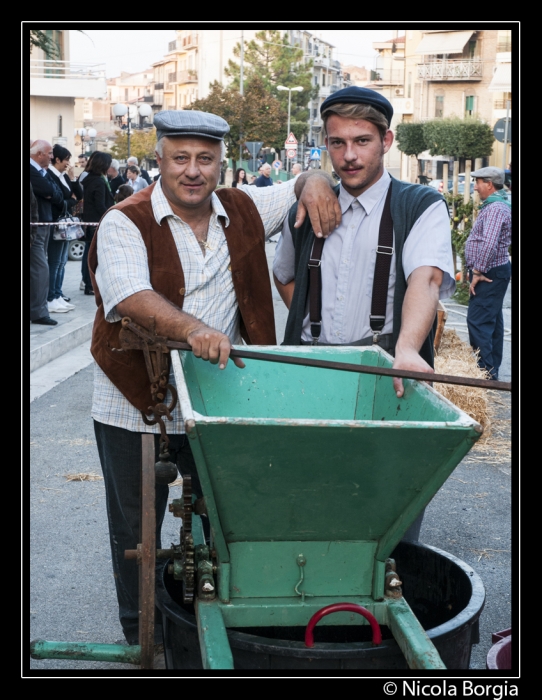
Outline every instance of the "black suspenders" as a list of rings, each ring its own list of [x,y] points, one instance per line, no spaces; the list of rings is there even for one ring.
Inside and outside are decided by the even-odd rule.
[[[393,253],[393,223],[391,215],[391,194],[392,186],[390,182],[380,223],[371,305],[370,326],[373,333],[373,343],[377,343],[385,322],[391,260]],[[312,340],[312,345],[317,345],[321,332],[321,309],[322,293],[321,260],[325,238],[315,238],[314,240],[308,265],[309,269],[309,312]]]

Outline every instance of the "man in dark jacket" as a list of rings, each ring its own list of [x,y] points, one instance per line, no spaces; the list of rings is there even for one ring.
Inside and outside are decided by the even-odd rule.
[[[113,198],[121,185],[125,184],[124,178],[122,176],[119,171],[119,160],[113,159],[109,168],[107,172],[107,177]]]
[[[268,163],[264,163],[261,167],[261,175],[256,179],[255,183],[254,183],[256,187],[262,187],[273,186],[273,181],[270,176],[271,172],[271,167]]]
[[[49,287],[49,268],[46,255],[51,226],[36,226],[36,231],[30,252],[30,308],[31,322],[42,325],[56,325],[58,322],[49,317],[47,298]],[[51,144],[44,140],[37,140],[32,144],[30,152],[30,180],[38,205],[39,222],[53,222],[52,205],[62,206],[63,197],[60,187],[55,181],[55,176],[50,173],[48,168],[51,163],[53,152]]]

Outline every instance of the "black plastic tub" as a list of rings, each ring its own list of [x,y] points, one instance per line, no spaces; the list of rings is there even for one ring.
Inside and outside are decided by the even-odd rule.
[[[469,669],[472,645],[479,642],[478,622],[485,600],[485,590],[479,577],[469,565],[446,552],[430,546],[401,541],[392,556],[397,561],[397,571],[403,583],[404,596],[440,654],[447,669]],[[364,669],[368,670],[408,668],[404,656],[387,628],[383,626],[383,643],[378,647],[372,647],[370,626],[316,626],[315,631],[315,647],[309,649],[304,646],[304,627],[237,628],[227,631],[236,669],[253,670],[262,669],[303,670]],[[162,614],[167,668],[174,669],[202,669],[197,629],[193,607],[181,604],[181,586],[168,574],[166,566],[158,576],[156,590],[156,603]]]

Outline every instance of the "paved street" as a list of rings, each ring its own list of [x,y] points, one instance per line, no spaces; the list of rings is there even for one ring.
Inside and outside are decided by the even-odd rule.
[[[67,481],[65,474],[86,473],[101,475],[90,415],[93,374],[89,349],[90,327],[95,307],[93,297],[85,297],[79,289],[80,263],[68,261],[64,288],[77,308],[74,312],[54,315],[61,323],[53,329],[31,327],[31,356],[36,369],[31,373],[30,558],[30,638],[70,641],[115,642],[122,637],[117,615],[107,531],[103,481]],[[451,553],[466,562],[481,576],[488,597],[480,622],[480,643],[473,647],[471,669],[484,669],[492,633],[511,626],[512,615],[511,578],[511,468],[509,447],[511,410],[510,395],[491,391],[497,415],[495,436],[485,448],[471,450],[428,506],[421,534],[422,541]],[[31,667],[53,675],[60,669],[78,669],[95,675],[107,670],[131,674],[135,669],[130,665],[31,659]],[[504,309],[507,334],[501,380],[511,380],[510,350],[511,344],[510,293]],[[466,308],[447,304],[449,323],[465,338]],[[165,543],[178,539],[178,521],[166,514],[163,539]],[[286,316],[285,309],[278,295],[274,292],[278,334],[281,339]],[[274,242],[266,246],[270,264],[274,253]],[[69,351],[55,358],[59,343]],[[170,495],[178,498],[180,489],[174,486]]]

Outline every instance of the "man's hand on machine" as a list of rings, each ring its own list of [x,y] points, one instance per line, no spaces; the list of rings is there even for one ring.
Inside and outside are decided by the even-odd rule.
[[[219,369],[224,369],[228,361],[232,346],[228,336],[201,323],[201,325],[189,332],[186,338],[186,342],[191,346],[194,355],[214,364],[219,364]],[[244,368],[246,364],[239,358],[231,358],[234,364],[240,368]]]
[[[341,212],[338,199],[332,189],[335,184],[332,178],[325,173],[321,172],[303,173],[297,177],[295,188],[295,193],[299,200],[296,219],[295,228],[299,227],[303,222],[308,214],[316,236],[326,238],[339,226],[341,219]]]
[[[423,359],[415,349],[411,348],[401,348],[398,343],[395,352],[395,358],[392,367],[397,369],[421,372],[434,373],[434,370]],[[402,378],[393,378],[393,386],[398,398],[402,397],[404,393],[404,388]]]

